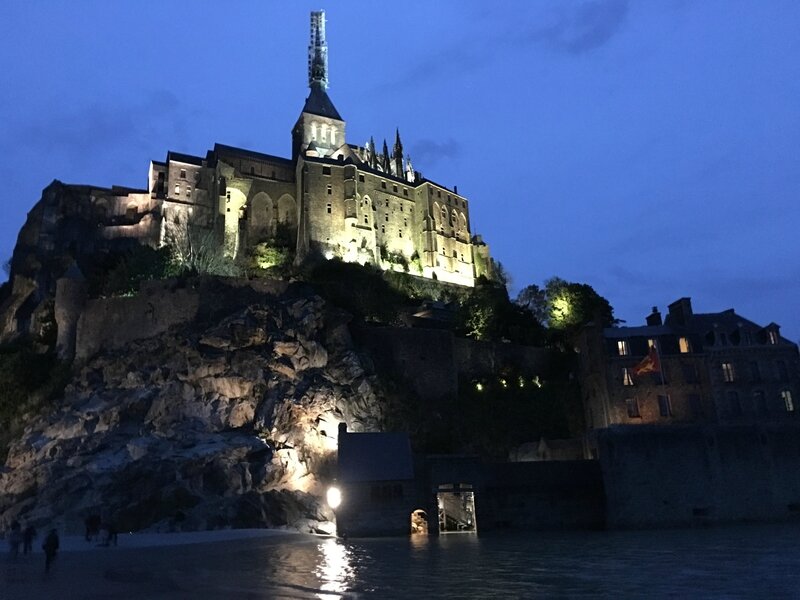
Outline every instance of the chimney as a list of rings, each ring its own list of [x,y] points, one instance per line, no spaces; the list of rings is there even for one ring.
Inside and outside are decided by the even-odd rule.
[[[691,303],[691,299],[687,297],[684,297],[670,304],[668,307],[670,319],[674,321],[674,324],[681,326],[686,326],[693,313]]]
[[[652,306],[652,312],[646,318],[646,324],[649,326],[658,326],[662,325],[662,318],[661,314],[658,310],[657,306]]]

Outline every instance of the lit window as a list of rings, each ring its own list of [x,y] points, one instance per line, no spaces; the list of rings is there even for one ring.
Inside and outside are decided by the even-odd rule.
[[[631,370],[628,368],[622,368],[622,377],[623,385],[628,386],[633,386],[634,384],[632,377]]]
[[[680,353],[691,353],[691,345],[689,339],[685,337],[679,337],[679,347]]]
[[[186,171],[185,169],[181,169],[180,172],[180,178],[182,179],[186,179]]]
[[[776,331],[771,329],[768,333],[769,341],[770,344],[775,345],[778,343],[778,335]]]
[[[174,189],[174,194],[176,195],[180,195],[180,184],[176,183]]]
[[[669,395],[658,395],[659,414],[663,417],[668,417],[672,415],[671,404]]]
[[[789,389],[781,391],[781,397],[784,403],[787,412],[794,412],[794,406],[791,392]]]
[[[331,203],[327,203],[327,213],[330,214],[332,213],[332,207]]]
[[[731,382],[735,381],[735,373],[734,368],[732,363],[728,363],[726,362],[721,365],[723,376],[725,382]]]
[[[641,418],[641,416],[637,399],[633,398],[627,398],[625,401],[627,410],[627,414],[629,418]]]
[[[653,339],[648,339],[648,349],[655,349],[657,353],[658,351],[659,353],[659,349],[658,345],[657,340]]]
[[[618,350],[618,355],[625,356],[629,355],[629,348],[627,340],[620,340],[617,342]]]

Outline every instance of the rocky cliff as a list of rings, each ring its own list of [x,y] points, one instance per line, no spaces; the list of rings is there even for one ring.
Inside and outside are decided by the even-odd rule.
[[[379,385],[351,344],[346,314],[331,308],[310,290],[291,288],[278,297],[231,289],[215,299],[207,292],[196,318],[155,337],[130,342],[122,348],[101,353],[75,366],[75,374],[54,411],[33,418],[10,448],[5,468],[0,474],[0,524],[22,517],[41,524],[55,522],[74,527],[90,513],[102,513],[122,530],[289,526],[312,531],[329,531],[331,514],[321,501],[327,480],[331,477],[339,422],[356,431],[381,429],[386,414]]]

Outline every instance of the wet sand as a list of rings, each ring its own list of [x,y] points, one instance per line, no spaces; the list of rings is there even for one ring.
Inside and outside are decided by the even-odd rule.
[[[0,600],[144,598],[245,598],[306,597],[315,590],[299,590],[300,596],[287,596],[278,590],[260,590],[257,584],[258,573],[252,573],[256,579],[241,586],[241,578],[228,575],[242,568],[242,563],[253,562],[268,547],[276,544],[313,543],[321,538],[291,532],[262,530],[235,530],[229,531],[176,534],[120,534],[117,547],[103,547],[74,536],[62,538],[61,549],[49,574],[44,572],[45,557],[41,549],[41,539],[35,540],[33,554],[10,560],[6,545],[0,555]]]

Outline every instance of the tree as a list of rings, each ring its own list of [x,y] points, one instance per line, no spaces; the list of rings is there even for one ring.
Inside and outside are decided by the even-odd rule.
[[[607,300],[601,296],[588,284],[574,283],[557,277],[553,277],[546,281],[543,289],[533,283],[520,291],[515,302],[528,310],[541,322],[551,329],[571,332],[575,331],[590,321],[594,321],[603,326],[610,326],[618,322],[613,315],[613,309]]]

